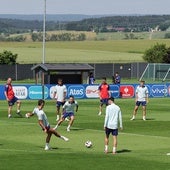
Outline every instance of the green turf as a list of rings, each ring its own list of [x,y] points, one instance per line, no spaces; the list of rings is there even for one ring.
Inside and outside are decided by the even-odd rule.
[[[157,39],[155,40],[123,40],[101,41],[86,41],[78,42],[80,41],[72,42],[46,42],[46,49],[45,62],[58,63],[62,62],[73,63],[125,63],[144,62],[142,58],[144,51],[157,43],[163,43],[168,45],[166,46],[170,46],[170,40]],[[42,42],[21,42],[23,43],[17,42],[0,42],[0,53],[4,50],[9,50],[13,52],[18,54],[17,63],[42,63]]]
[[[53,149],[50,151],[44,151],[44,145],[45,135],[41,130],[37,122],[37,118],[33,117],[29,119],[23,118],[19,118],[14,114],[14,118],[8,119],[7,116],[7,105],[6,101],[0,101],[0,130],[0,162],[1,170],[30,170],[28,169],[35,170],[39,169],[44,170],[49,169],[80,170],[102,170],[106,169],[125,170],[130,170],[134,169],[141,170],[145,169],[164,170],[169,170],[170,166],[170,157],[165,154],[170,152],[170,133],[169,98],[159,98],[150,100],[148,107],[147,121],[141,121],[141,108],[135,121],[130,121],[130,119],[134,105],[134,99],[117,99],[116,103],[122,108],[124,130],[118,134],[118,155],[106,154],[103,153],[104,143],[104,133],[103,128],[104,114],[98,116],[98,99],[78,100],[79,104],[79,111],[76,115],[76,119],[70,132],[66,132],[66,128],[67,122],[65,122],[58,128],[58,132],[70,138],[70,142],[65,142],[53,136],[51,140],[51,145]],[[47,100],[46,105],[44,109],[52,126],[55,126],[55,105],[54,101]],[[22,114],[32,110],[36,104],[36,101],[23,100],[22,103]],[[93,143],[93,148],[88,149],[84,146],[85,140],[91,140]]]

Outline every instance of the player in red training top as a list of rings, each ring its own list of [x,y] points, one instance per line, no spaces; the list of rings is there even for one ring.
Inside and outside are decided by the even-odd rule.
[[[16,101],[17,105],[17,113],[21,118],[22,116],[20,113],[20,111],[21,101],[15,96],[12,85],[11,82],[12,84],[12,80],[13,79],[9,78],[8,77],[7,82],[5,86],[5,90],[4,92],[7,102],[8,100],[8,118],[11,118],[12,107],[15,103]]]
[[[103,77],[102,79],[102,83],[100,84],[98,89],[99,91],[100,103],[98,116],[99,115],[103,114],[102,113],[102,107],[104,103],[107,107],[108,103],[108,99],[110,98],[110,93],[109,89],[110,91],[110,86],[108,85],[106,81],[106,77]]]

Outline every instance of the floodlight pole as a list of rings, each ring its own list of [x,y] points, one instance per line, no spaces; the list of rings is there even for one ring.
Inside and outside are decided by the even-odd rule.
[[[42,60],[42,64],[46,63],[45,62],[45,51],[46,37],[46,0],[44,0],[44,11],[43,26],[43,49]],[[45,90],[44,83],[44,72],[42,71],[41,81],[42,87],[42,99],[45,99],[45,95],[44,88]]]
[[[44,13],[43,26],[43,53],[42,62],[44,65],[45,61],[45,50],[46,36],[46,0],[44,0]]]

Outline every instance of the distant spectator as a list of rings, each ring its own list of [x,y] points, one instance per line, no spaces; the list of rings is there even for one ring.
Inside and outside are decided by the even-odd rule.
[[[115,84],[120,84],[121,80],[121,78],[118,72],[116,72],[115,77]]]
[[[94,84],[95,83],[95,79],[93,73],[91,71],[88,77],[88,84]]]

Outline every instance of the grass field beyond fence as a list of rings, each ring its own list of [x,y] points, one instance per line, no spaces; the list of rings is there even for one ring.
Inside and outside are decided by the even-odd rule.
[[[157,43],[163,43],[168,45],[166,46],[170,46],[170,40],[156,39],[158,40],[125,40],[103,41],[86,41],[56,42],[46,42],[46,49],[45,62],[48,63],[125,63],[144,62],[142,57],[145,50],[149,48]],[[20,43],[12,42],[0,42],[0,52],[3,52],[3,50],[9,50],[13,53],[19,54],[18,55],[17,63],[42,63],[42,42],[24,42]]]
[[[36,116],[29,119],[23,118],[18,118],[15,112],[15,106],[13,112],[13,118],[9,119],[7,117],[7,105],[6,101],[0,101],[0,152],[0,162],[1,170],[35,170],[39,169],[44,170],[48,169],[79,170],[104,170],[108,169],[121,170],[148,170],[152,169],[157,170],[170,170],[170,156],[165,155],[170,151],[170,127],[169,104],[169,98],[152,98],[149,102],[147,110],[147,121],[141,120],[142,116],[140,107],[136,121],[130,121],[130,119],[134,105],[134,99],[117,99],[116,102],[121,108],[123,116],[123,122],[124,130],[119,133],[118,140],[118,155],[111,155],[111,147],[112,141],[110,141],[109,154],[104,154],[104,132],[103,127],[104,117],[104,113],[100,116],[97,115],[99,102],[97,99],[79,100],[79,110],[76,114],[76,118],[73,126],[70,132],[66,131],[67,122],[65,122],[58,128],[58,132],[66,136],[70,139],[69,142],[65,142],[53,136],[51,140],[51,147],[54,148],[50,151],[44,151],[45,135],[41,130],[37,122]],[[55,125],[55,101],[47,100],[44,110],[48,117],[52,127]],[[32,110],[36,105],[37,101],[25,100],[22,103],[22,114]],[[84,146],[85,141],[91,140],[93,144],[93,147],[89,149]]]

